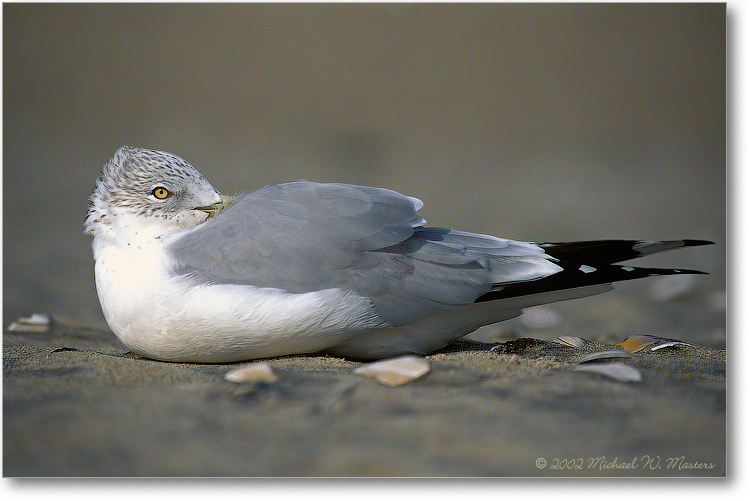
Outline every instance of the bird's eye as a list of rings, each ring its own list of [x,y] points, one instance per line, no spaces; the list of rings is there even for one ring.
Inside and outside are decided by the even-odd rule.
[[[151,192],[151,193],[155,198],[160,199],[160,200],[165,199],[172,195],[170,191],[163,187],[159,186],[160,187],[155,187]]]

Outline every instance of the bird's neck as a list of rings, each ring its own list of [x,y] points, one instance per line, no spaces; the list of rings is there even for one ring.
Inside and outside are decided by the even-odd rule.
[[[162,219],[143,217],[126,213],[100,220],[93,234],[94,238],[92,245],[95,261],[97,261],[104,250],[114,248],[124,253],[135,254],[155,252],[164,247],[169,236],[182,229]]]
[[[86,223],[86,231],[94,236],[94,245],[95,259],[97,247],[114,246],[126,251],[145,250],[151,247],[162,247],[173,237],[202,223],[190,215],[186,217],[166,218],[150,215],[141,215],[111,207],[108,211],[95,212],[90,210]]]

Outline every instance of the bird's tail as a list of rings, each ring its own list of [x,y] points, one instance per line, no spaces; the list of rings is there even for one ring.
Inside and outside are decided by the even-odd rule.
[[[713,244],[714,242],[703,240],[676,240],[654,241],[619,240],[597,240],[595,241],[588,241],[549,243],[540,244],[546,253],[561,261],[590,265],[615,263],[647,255],[683,247],[698,246]]]
[[[600,240],[592,241],[549,243],[539,244],[545,251],[563,270],[552,275],[533,281],[505,284],[498,284],[489,292],[479,297],[476,302],[488,301],[598,285],[653,276],[685,274],[705,274],[698,270],[658,268],[642,268],[613,264],[646,255],[678,248],[713,244],[713,242],[702,240],[640,241],[632,240]]]

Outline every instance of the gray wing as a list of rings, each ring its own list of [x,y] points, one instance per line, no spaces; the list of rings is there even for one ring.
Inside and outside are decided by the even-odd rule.
[[[216,283],[229,283],[278,288],[295,293],[334,288],[352,291],[371,300],[382,318],[393,325],[409,323],[434,312],[472,304],[479,296],[505,283],[531,280],[555,273],[561,269],[549,261],[542,248],[536,245],[442,228],[424,227],[425,221],[415,213],[422,205],[421,201],[386,189],[337,184],[298,182],[266,186],[256,191],[240,194],[231,204],[212,219],[173,242],[169,249],[178,265],[174,271]]]

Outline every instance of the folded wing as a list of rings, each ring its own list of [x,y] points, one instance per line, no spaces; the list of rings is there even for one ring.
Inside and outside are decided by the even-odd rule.
[[[169,249],[179,264],[174,271],[208,282],[241,284],[281,289],[293,293],[335,288],[353,292],[371,300],[380,316],[392,325],[409,323],[437,312],[467,306],[500,285],[538,280],[563,270],[537,245],[443,228],[425,227],[425,221],[415,213],[422,205],[421,201],[386,189],[337,184],[298,182],[273,185],[239,195],[230,205],[211,220],[174,241]]]

